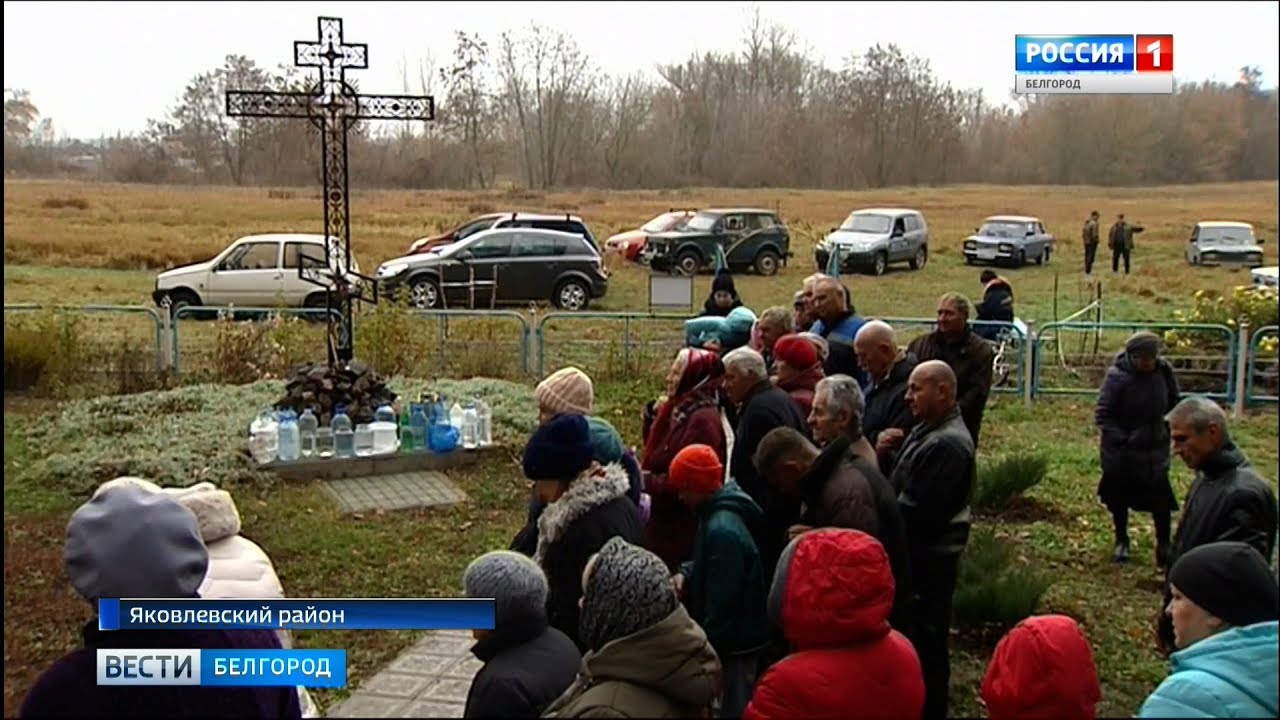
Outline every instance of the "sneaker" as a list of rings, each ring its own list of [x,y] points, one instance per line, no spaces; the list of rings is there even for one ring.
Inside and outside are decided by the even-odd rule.
[[[1116,543],[1113,555],[1113,563],[1127,563],[1130,558],[1130,553],[1129,544],[1126,542]]]

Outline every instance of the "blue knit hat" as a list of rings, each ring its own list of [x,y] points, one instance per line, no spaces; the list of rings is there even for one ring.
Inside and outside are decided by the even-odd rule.
[[[553,480],[570,481],[592,464],[594,451],[587,421],[582,415],[560,415],[536,428],[526,446],[523,461],[524,475],[531,480]]]
[[[614,427],[607,421],[597,417],[587,417],[594,459],[602,464],[608,464],[620,461],[626,451],[620,435]]]

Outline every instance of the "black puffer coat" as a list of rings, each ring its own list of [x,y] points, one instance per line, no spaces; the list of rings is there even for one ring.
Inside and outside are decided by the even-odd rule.
[[[1095,421],[1101,432],[1100,451],[1103,474],[1098,489],[1099,498],[1110,508],[1126,508],[1144,512],[1177,510],[1177,504],[1169,479],[1171,455],[1169,430],[1164,417],[1178,402],[1179,388],[1171,366],[1163,358],[1158,361],[1157,369],[1151,373],[1137,372],[1126,352],[1121,352],[1107,373],[1097,403]]]

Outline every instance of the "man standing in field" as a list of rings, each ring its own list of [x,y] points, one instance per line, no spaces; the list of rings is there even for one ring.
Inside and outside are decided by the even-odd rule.
[[[1130,272],[1131,255],[1134,245],[1133,235],[1145,229],[1140,225],[1127,223],[1124,214],[1120,212],[1117,216],[1117,222],[1112,226],[1109,237],[1109,245],[1112,251],[1112,261],[1113,273],[1118,272],[1120,258],[1123,257],[1124,263],[1124,271],[1127,276]]]
[[[1092,275],[1092,269],[1100,239],[1099,226],[1100,214],[1097,210],[1093,210],[1083,226],[1082,235],[1085,257],[1085,275]]]

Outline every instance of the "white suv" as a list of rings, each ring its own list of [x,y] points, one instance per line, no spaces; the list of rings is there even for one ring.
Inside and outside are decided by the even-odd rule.
[[[153,298],[158,306],[168,301],[173,312],[184,306],[206,306],[273,307],[282,303],[288,307],[324,308],[325,289],[299,276],[299,269],[306,257],[306,266],[324,272],[326,247],[325,236],[316,234],[264,234],[241,237],[211,260],[161,272],[156,277]],[[344,261],[340,245],[335,244],[336,265],[341,267]],[[359,274],[359,265],[353,257],[351,271]],[[348,275],[350,282],[359,284],[359,276]]]

